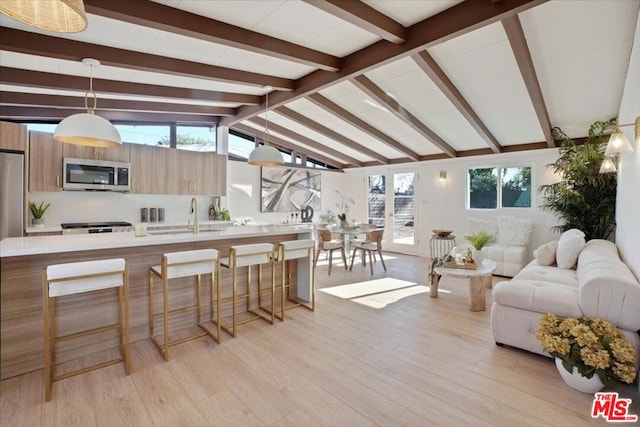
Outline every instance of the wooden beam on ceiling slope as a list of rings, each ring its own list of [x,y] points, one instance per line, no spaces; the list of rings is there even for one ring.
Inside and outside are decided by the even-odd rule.
[[[287,107],[282,106],[276,109],[275,111],[283,116],[300,124],[318,133],[338,142],[343,145],[357,152],[359,152],[373,159],[381,164],[389,164],[389,159],[377,152],[344,136],[337,132]]]
[[[521,74],[528,92],[545,139],[547,143],[548,147],[552,148],[556,146],[551,133],[552,127],[542,92],[533,63],[526,39],[518,15],[503,19],[502,22]]]
[[[296,87],[293,80],[201,63],[183,60],[77,41],[33,33],[0,26],[0,49],[14,52],[79,62],[84,58],[96,58],[104,65],[167,74],[260,87],[267,85],[271,86],[278,90],[291,91]]]
[[[250,105],[258,105],[264,100],[264,96],[212,91],[206,90],[126,82],[93,78],[94,89],[98,94],[105,93],[130,96],[134,95],[204,101],[222,103]],[[88,77],[82,77],[4,67],[0,67],[0,83],[21,86],[45,88],[54,90],[87,91],[89,83]]]
[[[313,159],[321,161],[329,165],[342,169],[346,167],[346,165],[339,162],[334,159],[307,149],[284,139],[278,137],[270,133],[269,140],[269,144],[281,147],[282,148],[290,150],[297,153],[305,154]],[[234,124],[231,128],[249,135],[259,137],[260,130],[244,124],[240,123],[238,124]]]
[[[269,129],[273,132],[277,133],[287,138],[301,143],[309,147],[317,152],[331,156],[343,161],[344,163],[359,167],[363,165],[362,162],[344,153],[329,147],[299,133],[292,131],[285,127],[272,122],[269,122]],[[267,121],[257,116],[247,120],[265,129]]]
[[[352,79],[352,83],[365,93],[383,106],[401,120],[430,141],[437,147],[450,157],[456,157],[456,150],[449,145],[438,135],[410,112],[404,108],[394,99],[388,95],[383,90],[365,76],[363,75]]]
[[[194,104],[181,104],[160,102],[156,102],[102,98],[98,98],[96,111],[113,110],[125,111],[154,112],[170,114],[174,113],[179,114],[198,114],[220,116],[228,116],[234,114],[235,109],[226,107],[218,107]],[[82,97],[25,93],[0,91],[0,105],[69,108],[73,109],[86,110],[84,99]]]
[[[389,42],[398,44],[406,42],[407,32],[404,26],[377,10],[360,1],[328,0],[302,0],[307,3],[362,29],[376,35]]]
[[[478,115],[460,92],[434,60],[429,53],[425,51],[421,51],[410,56],[413,60],[433,82],[457,109],[491,149],[495,153],[500,153],[502,148],[497,140],[482,121]]]
[[[382,132],[368,123],[353,114],[322,95],[318,93],[308,96],[307,100],[322,108],[384,144],[393,149],[416,161],[420,160],[420,155],[416,153],[396,140]]]
[[[398,45],[382,40],[358,51],[342,59],[343,68],[335,73],[319,70],[309,74],[296,81],[296,89],[290,92],[277,92],[269,97],[270,106],[274,108],[304,97],[328,87],[353,78],[368,71],[430,47],[497,22],[544,3],[549,0],[504,0],[499,3],[492,3],[488,1],[467,0],[413,25],[407,29],[408,37],[404,44]],[[245,106],[240,108],[236,116],[223,118],[221,124],[228,126],[259,114],[265,110],[265,104],[257,106]]]
[[[270,56],[328,71],[337,71],[340,67],[340,58],[302,46],[202,16],[178,9],[149,1],[113,0],[85,0],[84,5],[88,13],[168,32]]]
[[[124,111],[98,111],[97,115],[111,121],[153,122],[174,122],[211,125],[219,123],[219,118],[215,116],[190,114],[176,114],[170,115],[163,113],[135,112]],[[6,106],[0,104],[0,118],[16,120],[46,120],[59,121],[80,111],[76,109],[65,109],[42,107]]]

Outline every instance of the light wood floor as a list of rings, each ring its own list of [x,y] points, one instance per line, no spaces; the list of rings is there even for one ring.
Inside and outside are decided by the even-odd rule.
[[[339,260],[328,278],[326,263],[321,260],[317,272],[317,306],[315,313],[301,308],[287,312],[287,320],[273,325],[257,321],[240,327],[237,339],[226,338],[220,346],[208,337],[173,347],[170,361],[165,363],[149,340],[132,344],[134,373],[127,377],[121,364],[54,383],[52,402],[43,402],[42,370],[1,382],[0,391],[0,425],[5,426],[327,426],[475,425],[496,426],[530,425],[534,426],[605,425],[603,419],[590,419],[592,397],[565,387],[551,359],[493,344],[489,323],[490,291],[485,312],[469,312],[466,281],[442,279],[439,299],[429,298],[425,275],[428,260],[387,253],[387,274],[377,262],[374,276],[356,263],[352,272],[345,272]],[[620,384],[612,389],[633,400],[631,413],[640,414],[640,398],[635,387]],[[359,286],[340,287],[340,285],[373,281]]]

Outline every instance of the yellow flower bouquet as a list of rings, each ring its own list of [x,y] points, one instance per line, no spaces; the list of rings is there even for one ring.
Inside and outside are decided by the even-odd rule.
[[[554,357],[561,359],[563,367],[570,373],[575,366],[578,372],[586,378],[590,378],[596,373],[604,385],[616,380],[632,383],[636,375],[634,363],[635,359],[635,350],[612,322],[595,317],[571,318],[562,318],[552,314],[546,314],[541,317],[536,337],[546,351]]]

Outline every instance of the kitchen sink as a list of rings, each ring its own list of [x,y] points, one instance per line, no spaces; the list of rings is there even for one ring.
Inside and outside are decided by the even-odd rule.
[[[178,230],[153,230],[146,232],[150,235],[185,235],[194,234],[192,230],[176,229]],[[222,231],[221,229],[207,229],[203,230],[200,230],[198,234],[216,233]]]

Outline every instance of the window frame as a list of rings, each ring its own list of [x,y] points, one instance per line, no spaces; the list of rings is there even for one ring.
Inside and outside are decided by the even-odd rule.
[[[473,211],[496,211],[504,209],[508,210],[519,209],[533,209],[535,205],[535,193],[533,190],[535,187],[534,181],[535,181],[533,164],[520,165],[512,164],[507,164],[503,165],[491,165],[472,167],[467,167],[465,171],[465,204],[466,210]],[[502,206],[503,202],[502,191],[503,187],[502,176],[502,170],[511,168],[530,168],[531,172],[531,180],[530,184],[531,188],[530,197],[530,206],[526,207],[518,206]],[[495,169],[497,177],[496,182],[496,208],[481,208],[471,207],[470,188],[471,184],[469,171],[477,169]]]

